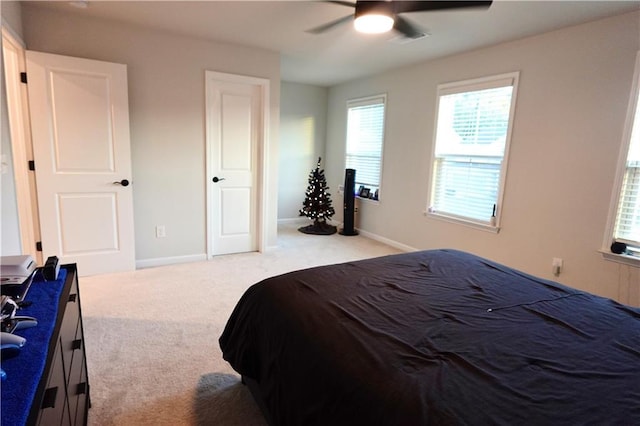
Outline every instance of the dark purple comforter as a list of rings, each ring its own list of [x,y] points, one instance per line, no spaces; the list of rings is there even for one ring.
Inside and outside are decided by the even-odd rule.
[[[225,358],[237,372],[256,381],[272,422],[277,425],[417,425],[438,424],[566,425],[640,424],[640,310],[528,275],[467,253],[451,250],[436,250],[390,256],[298,271],[265,280],[248,289],[233,312],[219,341]]]

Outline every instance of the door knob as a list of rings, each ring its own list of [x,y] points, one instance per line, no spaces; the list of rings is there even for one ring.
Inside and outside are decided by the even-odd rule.
[[[216,176],[217,177],[213,177],[212,181],[215,183],[216,183],[220,181],[225,180],[224,176],[223,178],[219,178]]]
[[[116,181],[112,183],[115,185],[120,185],[124,187],[128,186],[130,183],[127,179],[123,179],[120,181]]]

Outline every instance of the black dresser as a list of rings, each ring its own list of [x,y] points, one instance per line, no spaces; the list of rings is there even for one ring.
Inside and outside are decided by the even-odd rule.
[[[86,425],[90,403],[89,388],[83,328],[76,265],[62,265],[57,281],[45,281],[40,271],[36,275],[25,300],[32,304],[20,310],[20,315],[35,316],[38,320],[38,326],[28,329],[20,330],[17,334],[26,338],[27,342],[17,357],[3,361],[3,368],[7,374],[7,379],[2,385],[2,424],[6,426],[14,424],[41,425]]]

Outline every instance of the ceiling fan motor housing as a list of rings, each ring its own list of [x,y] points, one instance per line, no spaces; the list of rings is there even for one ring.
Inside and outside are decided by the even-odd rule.
[[[393,18],[394,13],[393,10],[393,3],[386,1],[357,1],[355,8],[355,18],[365,15],[373,14],[384,15]]]

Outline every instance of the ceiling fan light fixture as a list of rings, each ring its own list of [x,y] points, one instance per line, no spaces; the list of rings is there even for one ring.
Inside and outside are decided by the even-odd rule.
[[[384,14],[364,14],[357,17],[354,21],[354,27],[359,32],[373,34],[388,32],[393,28],[394,20],[391,16]]]

